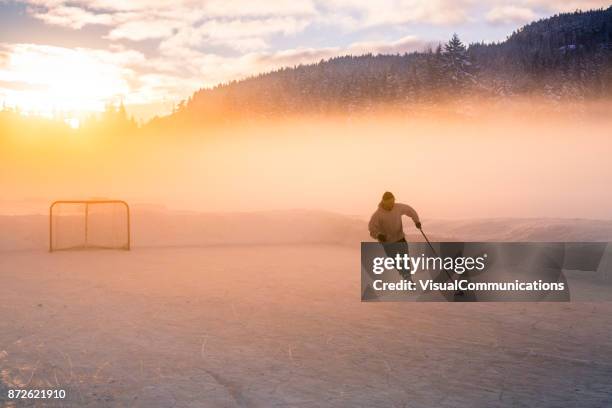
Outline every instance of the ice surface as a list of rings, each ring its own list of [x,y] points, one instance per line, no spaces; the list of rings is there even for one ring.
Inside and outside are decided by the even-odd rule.
[[[64,405],[78,407],[131,406],[153,407],[310,406],[397,406],[430,407],[561,406],[602,407],[612,403],[612,338],[612,303],[532,304],[372,304],[359,302],[359,254],[357,248],[325,245],[268,245],[200,248],[147,248],[127,252],[113,251],[49,253],[41,251],[4,252],[0,258],[0,388],[25,387],[66,388],[69,396]]]
[[[0,404],[9,388],[66,388],[69,398],[56,406],[83,407],[129,406],[134,407],[348,407],[516,407],[600,407],[612,405],[612,303],[489,304],[403,303],[360,303],[360,262],[358,236],[363,221],[334,215],[318,221],[311,213],[281,215],[285,227],[252,214],[185,217],[173,224],[167,215],[146,223],[136,219],[134,251],[80,251],[48,254],[45,250],[44,227],[34,215],[28,219],[31,230],[9,219],[17,240],[2,239],[4,249],[0,254]],[[259,230],[266,237],[257,243],[248,242]],[[20,250],[8,250],[6,242],[23,243]],[[344,242],[325,242],[340,233]],[[292,237],[293,241],[280,245],[282,237]],[[305,219],[311,229],[299,230]],[[204,238],[187,246],[199,234]],[[160,247],[166,240],[176,243]]]

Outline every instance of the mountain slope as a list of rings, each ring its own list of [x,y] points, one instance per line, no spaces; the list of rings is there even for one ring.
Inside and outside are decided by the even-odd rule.
[[[494,44],[473,44],[466,48],[456,35],[448,43],[433,50],[401,55],[381,55],[341,56],[309,65],[301,65],[276,71],[198,91],[187,101],[180,104],[173,117],[181,121],[207,121],[238,116],[268,116],[296,113],[321,113],[336,110],[347,112],[366,110],[382,104],[407,107],[417,104],[433,104],[446,100],[466,97],[497,98],[513,95],[542,96],[555,100],[577,101],[586,98],[607,98],[612,90],[612,7],[605,10],[599,10],[561,14],[529,24],[510,35],[506,41]]]

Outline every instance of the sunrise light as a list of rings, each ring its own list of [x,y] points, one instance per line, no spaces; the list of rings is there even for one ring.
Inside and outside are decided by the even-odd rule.
[[[107,103],[120,98],[128,92],[129,88],[125,76],[125,69],[104,58],[105,54],[85,49],[69,49],[58,47],[21,44],[13,46],[4,67],[0,71],[0,82],[9,82],[14,84],[13,88],[5,90],[5,103],[10,106],[17,106],[21,111],[47,116],[58,113],[73,112],[81,113],[102,111]],[[78,120],[70,119],[70,127],[78,127]]]
[[[530,407],[537,408],[612,407],[612,162],[612,7],[609,0],[262,0],[0,0],[0,402],[3,407],[340,407]]]

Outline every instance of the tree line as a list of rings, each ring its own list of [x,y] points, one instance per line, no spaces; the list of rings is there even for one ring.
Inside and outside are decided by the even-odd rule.
[[[504,42],[464,44],[456,33],[449,41],[434,48],[418,52],[391,55],[373,54],[340,56],[312,64],[289,67],[195,92],[189,99],[179,104],[173,117],[196,120],[245,115],[267,116],[294,113],[363,110],[383,104],[409,107],[418,104],[432,104],[469,97],[490,98],[504,98],[517,95],[546,97],[553,101],[580,100],[587,98],[605,98],[612,94],[612,7],[605,9],[560,14],[531,23],[514,32]]]

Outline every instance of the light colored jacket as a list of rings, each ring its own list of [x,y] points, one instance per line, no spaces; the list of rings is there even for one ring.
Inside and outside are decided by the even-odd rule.
[[[386,236],[386,242],[391,243],[396,242],[404,238],[402,219],[403,214],[404,215],[411,217],[414,223],[420,222],[417,212],[413,208],[408,205],[399,203],[395,203],[392,209],[388,211],[382,208],[380,204],[378,208],[371,217],[368,228],[372,238],[377,239],[378,234],[382,234]]]

